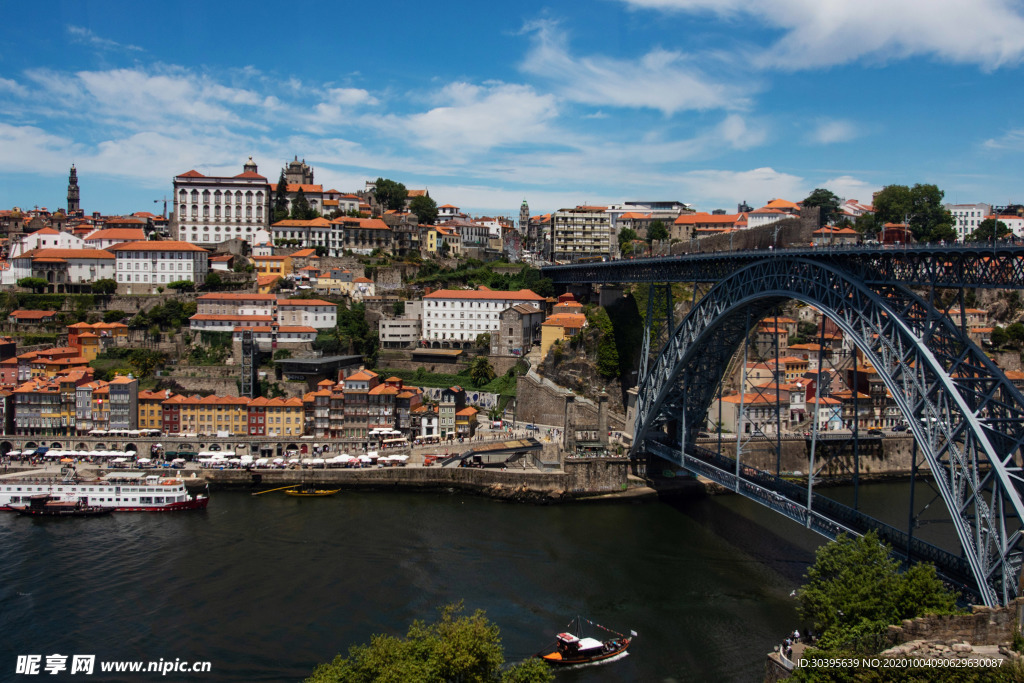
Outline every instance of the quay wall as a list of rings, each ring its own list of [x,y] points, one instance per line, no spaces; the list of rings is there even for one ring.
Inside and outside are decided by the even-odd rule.
[[[539,502],[561,500],[626,490],[629,462],[627,458],[589,458],[566,462],[565,472],[539,472],[535,470],[425,467],[398,467],[351,469],[251,470],[204,470],[204,477],[212,486],[234,488],[271,488],[301,483],[328,486],[381,489],[440,489],[455,488],[498,498]]]
[[[541,377],[532,370],[517,378],[516,421],[537,423],[565,428],[565,408],[567,397],[573,396],[573,418],[569,418],[579,427],[583,425],[596,425],[598,421],[598,405],[589,399],[579,396],[547,379]],[[609,430],[622,431],[625,426],[625,416],[609,411],[608,416]]]
[[[859,448],[859,469],[862,477],[906,476],[910,474],[913,456],[913,439],[909,436],[890,436],[873,442],[863,441]],[[821,439],[817,445],[815,455],[815,470],[825,467],[822,473],[825,477],[851,477],[855,466],[852,445],[847,445],[836,455],[837,444]],[[784,473],[799,472],[806,475],[810,468],[810,438],[801,438],[782,439],[780,470]],[[743,442],[741,464],[774,473],[776,466],[776,441],[767,439],[758,439]],[[735,435],[723,435],[721,452],[731,458],[735,458],[736,450]],[[713,450],[718,448],[717,438],[700,439],[697,444]],[[918,471],[925,471],[929,468],[920,451],[917,456]]]

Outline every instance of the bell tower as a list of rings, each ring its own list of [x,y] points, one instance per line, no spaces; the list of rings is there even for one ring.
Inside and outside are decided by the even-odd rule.
[[[77,214],[80,210],[80,190],[78,184],[76,168],[73,163],[70,169],[68,190],[67,197],[67,211],[68,215]]]

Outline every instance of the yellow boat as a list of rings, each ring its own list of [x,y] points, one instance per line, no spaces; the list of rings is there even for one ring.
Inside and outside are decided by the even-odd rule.
[[[299,497],[323,497],[335,495],[341,490],[339,489],[329,490],[323,489],[319,489],[309,486],[305,486],[300,488],[294,488],[284,491],[287,495]]]

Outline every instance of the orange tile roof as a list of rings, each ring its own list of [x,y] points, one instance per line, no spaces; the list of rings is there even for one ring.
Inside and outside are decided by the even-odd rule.
[[[469,290],[445,290],[436,291],[423,297],[425,299],[474,299],[497,300],[511,300],[542,301],[545,299],[528,289],[514,291],[496,291],[487,289]]]
[[[249,300],[272,301],[277,301],[276,295],[270,294],[248,293],[208,293],[197,297],[197,300],[205,301],[216,300]]]
[[[365,229],[387,230],[390,231],[390,227],[380,219],[370,218],[359,218],[346,216],[342,216],[331,220],[331,224],[335,224],[342,225],[346,227],[351,227]]]
[[[301,189],[305,193],[322,193],[323,191],[322,185],[316,184],[304,184],[286,183],[286,192],[297,192]],[[271,183],[270,186],[272,192],[276,192],[278,184],[276,183]]]
[[[272,224],[271,227],[329,227],[333,222],[321,217],[307,220],[288,219],[280,221]]]
[[[190,243],[181,241],[163,240],[165,241],[147,241],[125,242],[107,248],[112,251],[181,251],[209,253],[207,250]]]
[[[294,258],[298,257],[301,258],[315,256],[317,250],[309,248],[306,249],[302,249],[290,255]]]
[[[571,329],[578,329],[583,327],[586,323],[586,316],[581,313],[560,313],[549,316],[543,323],[544,326],[559,326]]]
[[[334,307],[337,305],[330,302],[318,299],[282,299],[278,298],[278,306],[328,306]]]
[[[39,319],[46,317],[51,317],[56,315],[56,311],[36,310],[15,310],[9,314],[9,317],[28,320]]]
[[[241,321],[264,322],[269,322],[273,320],[273,316],[247,315],[226,315],[204,314],[196,314],[190,317],[190,320],[228,321]]]
[[[117,239],[129,241],[141,241],[145,240],[145,235],[144,230],[140,229],[126,228],[110,228],[98,230],[85,238],[86,242],[97,240],[112,239]]]
[[[40,258],[63,259],[82,259],[89,258],[112,259],[116,257],[107,250],[97,249],[65,249],[47,248],[45,249],[35,249],[24,253],[19,258],[31,258],[36,259]]]

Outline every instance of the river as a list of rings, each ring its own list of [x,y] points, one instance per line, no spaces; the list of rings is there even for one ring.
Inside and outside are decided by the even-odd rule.
[[[334,498],[301,500],[274,493],[256,497],[240,492],[215,492],[206,512],[159,515],[122,513],[99,519],[41,520],[1,514],[0,627],[5,643],[0,680],[31,680],[36,677],[14,675],[16,654],[93,654],[100,660],[206,660],[213,670],[188,677],[150,673],[121,679],[96,673],[91,680],[296,681],[309,674],[315,665],[378,633],[404,634],[411,619],[433,619],[438,606],[461,599],[469,609],[482,608],[500,627],[508,659],[527,657],[544,646],[578,613],[619,631],[632,629],[640,633],[626,658],[609,664],[559,674],[558,681],[759,681],[767,652],[798,624],[792,592],[812,558],[820,538],[748,500],[730,496],[637,504],[577,504],[542,506],[504,503],[460,493],[343,492]],[[39,676],[48,680],[90,680],[80,675]]]

